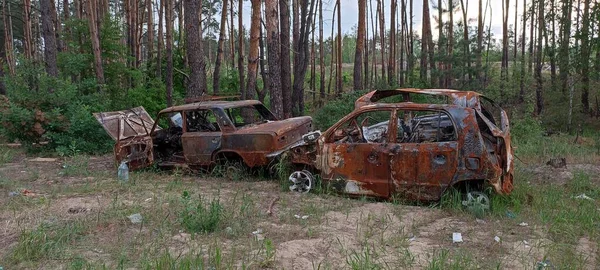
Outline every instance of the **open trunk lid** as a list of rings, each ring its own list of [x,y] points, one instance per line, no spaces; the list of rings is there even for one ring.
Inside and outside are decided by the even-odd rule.
[[[153,144],[150,134],[154,121],[142,106],[134,108],[120,111],[95,113],[93,115],[106,131],[116,142],[114,149],[115,162],[119,164],[123,161],[127,162],[131,170],[133,170],[145,167],[153,163]],[[157,125],[156,129],[161,129]]]
[[[116,141],[137,137],[149,135],[154,124],[154,121],[142,106],[120,111],[94,113],[93,115],[111,137]]]

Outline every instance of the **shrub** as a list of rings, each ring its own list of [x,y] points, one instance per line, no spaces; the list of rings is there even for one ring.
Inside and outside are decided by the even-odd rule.
[[[353,91],[355,92],[344,93],[340,98],[328,101],[324,106],[313,115],[313,120],[316,128],[323,130],[327,129],[349,113],[353,111],[355,102],[358,98],[366,93],[366,91]]]
[[[188,191],[184,191],[182,197],[184,208],[178,213],[179,221],[184,229],[189,232],[198,233],[210,233],[216,231],[220,224],[223,218],[223,207],[218,198],[215,198],[210,201],[206,200],[201,197],[197,199],[192,199]]]

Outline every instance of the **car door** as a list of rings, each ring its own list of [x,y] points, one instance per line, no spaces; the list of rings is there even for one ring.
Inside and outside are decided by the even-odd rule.
[[[116,141],[114,148],[115,163],[119,164],[123,161],[126,161],[130,169],[133,170],[146,167],[150,165],[154,162],[153,149],[153,142],[150,133],[154,125],[154,121],[145,110],[142,106],[134,108],[120,111],[95,113],[93,114],[96,119],[103,127],[112,139]],[[161,128],[157,126],[156,129],[159,130]]]
[[[390,156],[391,179],[392,190],[410,199],[419,200],[436,200],[440,198],[442,192],[452,181],[457,169],[458,144],[454,125],[448,114],[442,111],[410,111],[398,110],[396,114],[398,118],[397,130]]]
[[[184,112],[184,130],[183,134],[181,138],[183,147],[183,151],[186,162],[190,165],[206,166],[212,164],[212,154],[221,147],[222,133],[216,118],[212,110],[206,109],[201,109],[197,110],[189,111]]]
[[[390,120],[394,111],[390,109],[377,109],[359,112],[344,120],[328,133],[323,146],[326,163],[322,172],[322,177],[330,181],[333,188],[337,191],[353,195],[361,195],[381,197],[386,197],[390,196],[389,183],[390,178],[389,171],[389,161],[390,147],[389,140],[394,135],[389,132],[394,130],[395,126]]]

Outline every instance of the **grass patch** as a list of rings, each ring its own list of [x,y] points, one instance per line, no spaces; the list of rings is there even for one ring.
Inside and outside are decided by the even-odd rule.
[[[70,222],[65,224],[60,224],[42,223],[36,229],[23,231],[20,236],[17,244],[10,254],[9,261],[16,264],[23,262],[34,262],[45,259],[63,259],[68,256],[65,253],[66,247],[81,237],[84,232],[84,228],[80,222]]]
[[[13,161],[14,157],[16,151],[12,149],[5,147],[0,147],[0,165],[3,164],[8,163]]]
[[[203,199],[200,195],[198,199],[192,199],[188,191],[184,191],[182,195],[182,199],[184,207],[178,214],[180,224],[186,231],[194,233],[210,233],[217,230],[223,219],[223,207],[218,198],[214,198],[210,201]]]
[[[87,176],[92,175],[88,167],[89,163],[89,156],[74,156],[67,159],[63,164],[62,169],[59,173],[61,176],[70,177],[74,177]]]
[[[442,249],[434,252],[433,256],[425,269],[430,270],[441,270],[454,269],[458,270],[467,269],[476,269],[478,268],[474,260],[469,253],[461,252],[452,253],[447,249]]]

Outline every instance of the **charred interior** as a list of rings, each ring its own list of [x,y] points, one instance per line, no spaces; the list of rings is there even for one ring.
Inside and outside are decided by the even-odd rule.
[[[389,137],[390,120],[391,111],[378,111],[366,112],[351,120],[345,125],[334,133],[334,142],[339,143],[384,143],[388,142],[403,143],[446,142],[444,141],[451,141],[456,139],[455,128],[449,116],[445,112],[429,111],[405,111],[397,110],[396,138],[392,141]],[[375,122],[375,124],[369,125],[370,122]]]

